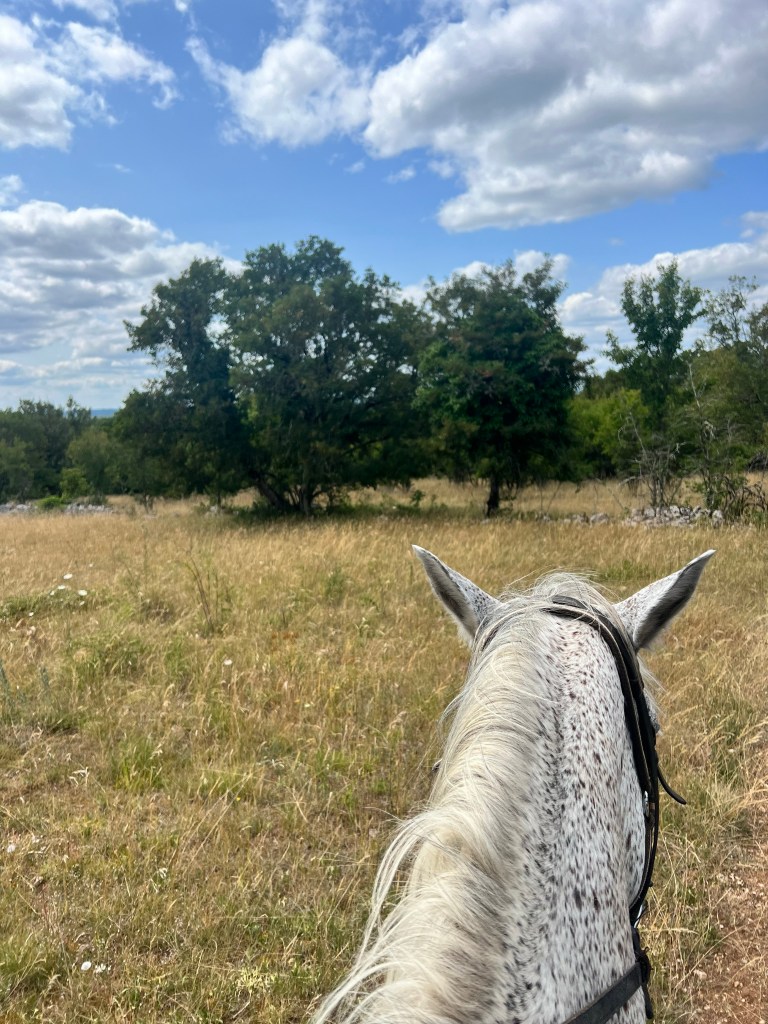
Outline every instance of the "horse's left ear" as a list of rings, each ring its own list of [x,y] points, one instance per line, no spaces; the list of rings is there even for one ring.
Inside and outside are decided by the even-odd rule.
[[[636,650],[647,647],[682,609],[694,593],[704,567],[715,551],[709,550],[693,560],[680,570],[649,585],[615,606],[633,641]]]
[[[455,620],[459,628],[459,635],[471,646],[478,628],[482,621],[501,603],[460,574],[446,565],[432,553],[413,544],[413,551],[421,561],[433,590],[436,596]]]

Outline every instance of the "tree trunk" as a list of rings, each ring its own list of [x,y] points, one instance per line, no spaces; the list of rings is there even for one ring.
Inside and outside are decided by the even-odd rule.
[[[281,512],[290,512],[291,506],[284,496],[277,491],[269,484],[267,480],[261,477],[254,477],[254,483],[258,491],[267,501],[271,507]]]
[[[498,511],[500,504],[500,481],[495,475],[490,477],[489,486],[489,493],[486,505],[486,510],[485,515],[487,519]]]

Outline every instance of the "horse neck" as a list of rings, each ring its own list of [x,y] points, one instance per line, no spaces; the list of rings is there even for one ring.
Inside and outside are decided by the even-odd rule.
[[[556,622],[543,626],[541,641],[544,657],[543,684],[551,699],[544,713],[546,737],[540,745],[529,779],[533,825],[522,848],[522,877],[532,881],[520,895],[521,904],[530,908],[531,923],[521,930],[518,916],[512,914],[509,943],[521,963],[520,978],[508,1003],[508,1021],[525,1020],[512,1009],[518,998],[524,1006],[528,983],[541,986],[538,1008],[528,1001],[529,1017],[544,1024],[566,1020],[612,985],[635,962],[628,906],[639,888],[643,862],[644,826],[641,801],[625,719],[622,693],[611,654],[595,632],[583,623],[560,624]],[[615,1020],[630,1022],[646,1020],[640,993]]]
[[[459,820],[433,839],[450,850],[436,853],[432,843],[425,845],[416,861],[412,881],[416,891],[432,877],[456,903],[445,917],[446,937],[438,959],[456,964],[457,985],[451,978],[449,1003],[455,1012],[446,1019],[477,1024],[558,1024],[584,1007],[615,982],[634,962],[628,904],[639,885],[644,834],[641,805],[625,723],[621,689],[609,651],[590,627],[542,616],[529,644],[502,646],[477,667],[445,750],[445,775],[437,780],[435,807],[456,805]],[[628,1024],[646,1019],[640,995],[614,1019]]]

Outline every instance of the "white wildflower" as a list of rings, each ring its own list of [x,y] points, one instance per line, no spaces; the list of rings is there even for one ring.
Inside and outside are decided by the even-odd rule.
[[[95,965],[94,970],[94,974],[100,974],[108,970],[107,964],[102,963]]]
[[[15,842],[9,842],[6,848],[6,852],[10,854],[14,853],[15,852],[17,847]]]
[[[88,591],[84,589],[81,589],[77,592],[80,597],[84,597],[88,595]]]
[[[225,667],[229,667],[233,665],[233,661],[231,658],[228,658],[224,659],[223,664]]]
[[[66,580],[72,579],[73,575],[72,573],[65,573],[62,578]]]
[[[92,963],[88,960],[84,960],[80,967],[81,971],[86,972],[91,969]]]

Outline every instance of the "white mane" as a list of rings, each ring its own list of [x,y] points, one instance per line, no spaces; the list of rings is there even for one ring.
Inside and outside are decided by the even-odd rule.
[[[476,639],[465,685],[448,710],[453,717],[433,789],[424,810],[401,825],[378,870],[372,901],[372,910],[361,951],[348,977],[320,1008],[313,1024],[336,1020],[349,1024],[447,1024],[494,1019],[492,1001],[513,947],[525,957],[526,933],[547,909],[531,905],[533,843],[551,843],[558,819],[547,820],[525,795],[542,790],[551,771],[553,788],[558,784],[555,771],[541,757],[555,745],[561,679],[555,654],[562,622],[542,610],[556,593],[578,597],[619,621],[612,605],[587,583],[571,575],[559,574],[548,577],[524,595],[507,594],[499,611],[484,623]],[[527,899],[524,921],[514,909]],[[395,903],[387,915],[383,910],[394,897]]]

